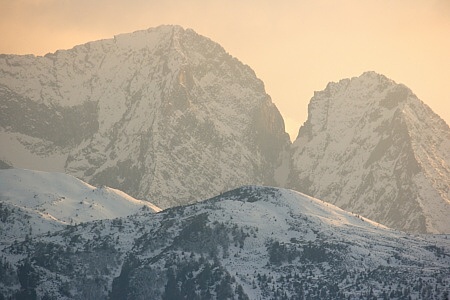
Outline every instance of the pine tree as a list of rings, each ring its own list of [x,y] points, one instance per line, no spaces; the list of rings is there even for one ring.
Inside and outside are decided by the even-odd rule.
[[[163,296],[162,297],[163,300],[175,300],[182,299],[180,290],[179,289],[173,269],[169,269],[167,275],[168,279]]]

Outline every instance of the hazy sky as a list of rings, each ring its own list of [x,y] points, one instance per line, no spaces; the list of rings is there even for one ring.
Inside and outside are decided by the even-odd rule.
[[[450,0],[233,0],[30,0],[0,0],[0,53],[41,55],[61,49],[66,49],[89,41],[113,37],[115,34],[131,32],[164,24],[177,24],[195,31],[221,44],[229,53],[254,69],[258,77],[264,81],[267,91],[282,113],[291,138],[295,138],[299,127],[307,118],[307,105],[315,90],[323,90],[328,82],[361,75],[365,71],[372,70],[383,74],[399,83],[405,83],[422,100],[450,124]]]

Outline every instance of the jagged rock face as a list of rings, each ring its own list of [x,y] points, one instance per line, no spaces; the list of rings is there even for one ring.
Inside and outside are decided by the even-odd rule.
[[[45,170],[45,159],[56,156],[62,170],[96,185],[106,185],[118,188],[136,197],[148,199],[164,208],[206,198],[233,187],[248,184],[275,184],[274,171],[280,163],[280,153],[290,145],[281,116],[252,70],[228,54],[218,44],[189,30],[174,26],[162,26],[157,28],[117,36],[113,39],[93,42],[43,57],[2,55],[0,59],[1,135],[2,143],[9,143],[24,148],[14,152],[25,154],[43,162],[38,167]],[[27,167],[20,158],[10,152],[1,154],[0,160],[9,165]]]
[[[337,83],[330,83],[324,91],[316,92],[309,105],[309,116],[292,147],[291,170],[289,181],[291,187],[318,198],[322,199],[391,227],[411,232],[450,232],[450,131],[448,125],[435,114],[406,87],[373,72],[368,72],[357,78],[342,80]]]

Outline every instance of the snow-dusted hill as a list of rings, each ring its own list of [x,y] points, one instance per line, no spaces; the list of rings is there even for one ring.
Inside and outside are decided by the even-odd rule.
[[[450,241],[446,235],[411,235],[387,228],[379,224],[342,210],[330,204],[293,191],[266,187],[248,186],[228,192],[209,200],[188,206],[172,208],[156,214],[141,214],[119,219],[83,223],[50,235],[36,237],[32,240],[12,245],[3,251],[0,291],[6,297],[13,295],[69,299],[342,299],[409,299],[443,299],[448,296],[450,281]]]
[[[147,30],[119,35],[111,39],[92,42],[42,57],[9,55],[0,55],[0,152],[0,160],[15,167],[52,171],[66,172],[95,185],[105,185],[120,189],[135,197],[152,199],[162,208],[207,198],[229,189],[246,184],[275,184],[275,171],[281,164],[281,154],[290,144],[281,115],[264,90],[264,85],[250,68],[228,54],[221,46],[191,30],[186,30],[178,26],[161,26]]]
[[[0,170],[0,239],[2,244],[9,244],[14,240],[19,241],[27,237],[33,237],[40,234],[52,233],[69,225],[96,220],[111,219],[128,216],[144,210],[154,212],[161,210],[149,202],[137,200],[118,190],[106,187],[96,188],[69,175],[58,173],[51,173],[18,169]]]
[[[316,92],[309,105],[309,116],[292,147],[292,163],[289,187],[337,205],[342,208],[365,216],[391,227],[407,231],[418,232],[450,233],[450,130],[447,124],[405,86],[373,72],[368,72],[356,78],[342,80],[337,83],[330,83],[324,91]]]

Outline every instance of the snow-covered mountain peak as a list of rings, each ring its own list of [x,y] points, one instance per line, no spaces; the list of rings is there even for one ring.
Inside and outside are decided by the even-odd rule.
[[[115,35],[113,39],[117,47],[125,50],[132,51],[141,51],[144,49],[150,51],[158,47],[161,47],[164,41],[171,43],[172,39],[175,35],[179,35],[180,32],[185,30],[181,26],[163,25],[155,28],[150,28],[146,30],[141,30],[130,33]]]
[[[291,176],[291,187],[355,212],[397,229],[413,231],[450,232],[450,197],[448,192],[450,181],[450,131],[448,125],[412,93],[410,89],[374,72],[368,72],[358,77],[329,84],[324,91],[316,92],[309,105],[309,118],[300,129],[298,137],[293,146],[293,164]]]
[[[325,90],[315,93],[309,105],[309,117],[308,121],[313,126],[318,126],[317,131],[325,128],[330,129],[353,128],[365,118],[375,118],[381,114],[393,114],[396,108],[402,110],[408,98],[412,93],[407,87],[398,84],[382,75],[372,72],[367,72],[359,77],[355,77],[350,79],[344,79],[336,83],[329,83]],[[334,135],[334,139],[340,139],[340,135]]]
[[[262,82],[251,69],[229,54],[218,44],[190,30],[177,26],[166,25],[85,44],[44,57],[33,58],[10,55],[0,57],[0,98],[2,105],[0,116],[0,142],[8,146],[0,149],[0,159],[15,167],[46,170],[46,166],[52,166],[52,171],[66,172],[93,184],[112,186],[140,198],[150,198],[163,208],[208,198],[226,190],[247,184],[260,184],[273,185],[275,181],[275,170],[281,165],[282,155],[290,145],[281,115],[266,93]]]

